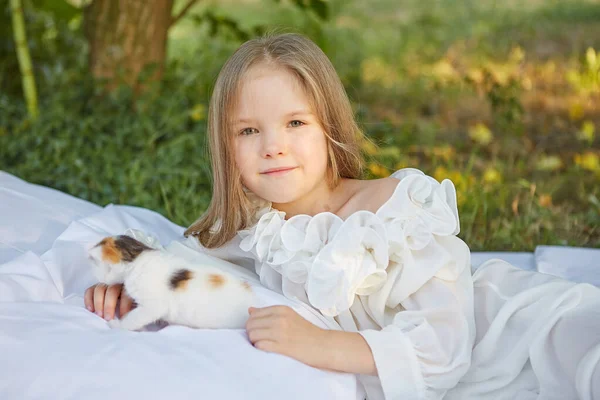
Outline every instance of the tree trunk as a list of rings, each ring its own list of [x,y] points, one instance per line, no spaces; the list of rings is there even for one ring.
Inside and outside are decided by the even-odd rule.
[[[84,11],[85,32],[89,43],[89,67],[94,78],[105,81],[108,89],[113,89],[121,84],[125,84],[133,88],[137,94],[143,87],[142,77],[151,80],[159,80],[163,75],[166,56],[167,33],[172,21],[171,14],[174,0],[93,0]]]

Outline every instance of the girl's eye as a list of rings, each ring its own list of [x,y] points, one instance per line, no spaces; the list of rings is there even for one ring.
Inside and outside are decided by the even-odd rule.
[[[304,123],[300,121],[296,120],[292,121],[290,123],[291,128],[292,127],[298,127],[304,125]]]
[[[258,131],[254,128],[245,128],[239,133],[242,135],[250,135],[255,133]]]

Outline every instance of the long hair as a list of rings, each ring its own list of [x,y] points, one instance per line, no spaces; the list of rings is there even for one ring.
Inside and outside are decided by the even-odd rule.
[[[317,45],[303,35],[287,33],[276,35],[269,35],[251,40],[243,44],[227,61],[217,77],[209,106],[207,129],[213,181],[212,199],[206,212],[185,231],[184,236],[195,235],[205,248],[220,247],[234,237],[239,230],[247,228],[254,222],[255,205],[245,193],[235,161],[232,143],[234,134],[231,118],[240,88],[247,73],[252,67],[261,64],[285,69],[293,74],[301,84],[327,137],[328,155],[328,169],[327,182],[331,188],[335,188],[341,178],[359,179],[362,175],[363,161],[359,146],[364,137],[355,120],[350,102],[342,83],[329,59]]]

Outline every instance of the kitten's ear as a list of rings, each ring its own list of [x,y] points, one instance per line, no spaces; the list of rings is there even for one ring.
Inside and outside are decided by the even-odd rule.
[[[107,237],[106,237],[101,240],[87,243],[85,249],[87,253],[91,253],[94,248],[101,247],[106,241]]]
[[[106,237],[93,247],[88,252],[96,261],[114,264],[121,262],[122,258],[121,252],[115,244],[115,240],[111,237]]]
[[[115,249],[119,252],[123,261],[127,262],[131,262],[135,260],[142,252],[147,251],[152,249],[140,241],[136,239],[126,235],[118,235],[114,240],[114,245]]]

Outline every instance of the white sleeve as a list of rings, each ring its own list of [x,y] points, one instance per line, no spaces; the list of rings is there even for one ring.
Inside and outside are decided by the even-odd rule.
[[[475,339],[475,327],[473,311],[473,285],[471,276],[469,251],[464,242],[455,237],[440,238],[445,248],[458,257],[454,259],[448,269],[441,268],[414,292],[398,302],[390,301],[394,297],[394,288],[387,292],[386,305],[386,313],[391,321],[379,331],[373,330],[366,330],[359,332],[371,348],[379,377],[360,377],[364,384],[370,399],[441,399],[449,389],[453,388],[467,371],[470,365],[472,347]],[[399,272],[395,287],[403,286],[401,276]],[[460,272],[455,269],[456,261],[464,266]],[[458,276],[451,277],[451,271],[459,272]],[[394,316],[393,310],[397,310]]]
[[[383,287],[367,299],[368,314],[382,330],[364,330],[360,332],[371,348],[377,370],[377,377],[360,376],[370,400],[381,399],[441,399],[449,389],[453,388],[469,368],[475,336],[475,326],[473,300],[473,284],[471,275],[469,247],[457,235],[460,230],[455,188],[451,181],[445,180],[440,183],[417,170],[401,170],[391,175],[401,180],[392,196],[377,212],[377,216],[384,221],[390,262],[386,271],[387,281]]]

